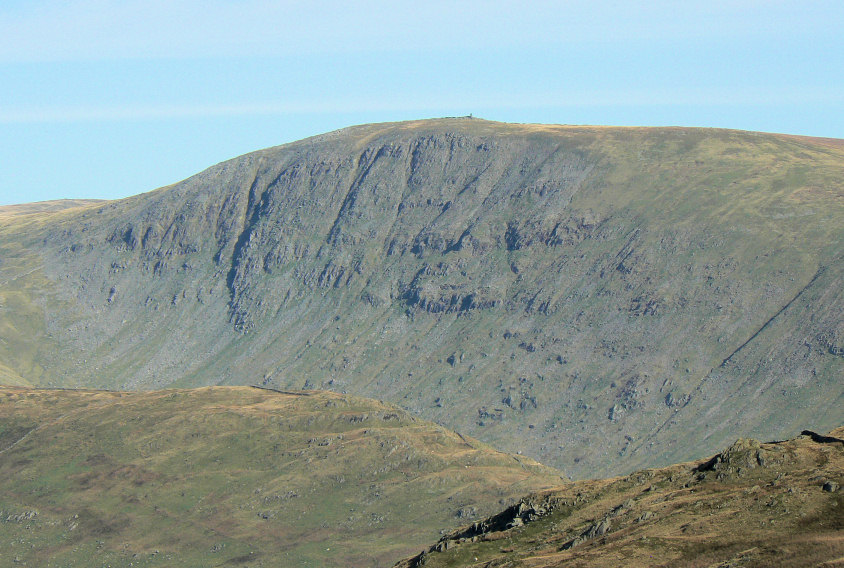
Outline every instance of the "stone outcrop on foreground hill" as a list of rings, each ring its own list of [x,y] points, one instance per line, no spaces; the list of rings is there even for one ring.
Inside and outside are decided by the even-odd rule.
[[[0,222],[0,375],[6,383],[139,389],[216,384],[263,384],[280,388],[320,388],[387,399],[427,418],[562,468],[574,478],[614,473],[696,457],[737,436],[787,437],[806,427],[824,431],[841,421],[844,365],[844,144],[834,141],[710,129],[569,127],[508,125],[473,119],[445,119],[356,127],[249,154],[218,165],[173,186],[123,200],[56,212],[19,215]]]
[[[751,439],[741,439],[710,460],[636,472],[623,478],[579,482],[528,497],[498,514],[449,533],[423,553],[398,563],[397,568],[460,566],[506,567],[607,566],[715,566],[838,566],[844,553],[844,497],[839,487],[844,480],[844,428],[837,429],[830,438],[807,435],[785,442],[760,443]]]

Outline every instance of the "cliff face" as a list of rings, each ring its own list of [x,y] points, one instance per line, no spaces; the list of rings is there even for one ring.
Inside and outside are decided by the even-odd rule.
[[[701,456],[738,436],[785,437],[805,426],[823,430],[841,422],[844,361],[844,262],[844,146],[837,142],[719,130],[517,126],[466,118],[356,127],[236,158],[170,187],[120,201],[5,221],[0,231],[0,275],[5,281],[4,337],[24,337],[0,347],[5,375],[31,384],[123,388],[261,383],[282,388],[321,388],[381,398],[507,449],[522,451],[580,478]]]

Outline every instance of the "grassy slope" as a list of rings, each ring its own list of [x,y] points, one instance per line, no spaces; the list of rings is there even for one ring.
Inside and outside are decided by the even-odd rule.
[[[35,214],[56,212],[68,209],[89,206],[103,203],[103,200],[87,199],[63,199],[61,200],[55,200],[0,206],[0,220],[14,216],[31,215]]]
[[[45,303],[56,302],[55,309],[60,309],[64,304],[55,298],[55,285],[44,273],[43,258],[38,252],[38,237],[44,230],[75,218],[78,212],[102,204],[101,200],[58,200],[16,205],[0,206],[0,385],[29,385],[43,383],[50,374],[44,368],[45,358],[57,346],[46,329]]]
[[[483,530],[462,529],[444,537],[438,548],[399,564],[405,568],[423,565],[427,568],[446,567],[590,567],[639,566],[692,567],[839,566],[844,556],[844,490],[824,491],[825,482],[844,484],[844,427],[830,433],[840,441],[820,444],[807,437],[785,442],[762,444],[744,438],[711,461],[689,463],[658,470],[644,470],[622,478],[580,482],[523,500],[522,517],[528,522],[520,527],[506,528],[515,516],[515,509],[481,523]]]
[[[384,566],[437,536],[437,528],[459,525],[458,511],[470,516],[485,514],[522,493],[559,482],[558,473],[528,460],[497,452],[475,440],[464,438],[380,402],[328,393],[308,392],[286,394],[246,387],[218,387],[141,393],[35,390],[14,387],[0,390],[0,565],[57,566],[237,566]]]

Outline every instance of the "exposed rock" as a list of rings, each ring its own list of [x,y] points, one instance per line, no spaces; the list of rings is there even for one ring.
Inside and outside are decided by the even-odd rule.
[[[643,522],[648,520],[652,518],[654,514],[650,511],[644,511],[638,518],[637,516],[636,522]]]
[[[764,447],[755,439],[739,439],[725,451],[698,467],[697,471],[701,472],[714,471],[726,475],[736,474],[741,475],[744,470],[751,470],[758,467],[768,467],[772,465],[781,463],[788,458],[784,453],[771,447]]]
[[[11,523],[21,523],[35,519],[38,515],[38,511],[34,510],[28,510],[19,513],[0,511],[0,522]]]
[[[456,512],[455,516],[460,519],[471,518],[477,518],[478,514],[477,508],[473,506],[466,506],[461,508]]]
[[[591,526],[585,533],[586,538],[593,538],[598,536],[602,536],[609,532],[611,527],[609,519],[605,519]]]

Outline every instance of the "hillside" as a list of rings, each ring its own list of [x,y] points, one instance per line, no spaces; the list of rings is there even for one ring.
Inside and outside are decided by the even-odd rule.
[[[193,390],[170,390],[141,393],[0,388],[0,566],[387,566],[440,536],[439,531],[487,515],[525,493],[560,484],[559,473],[525,458],[505,454],[376,401],[324,392],[281,393],[246,387],[216,387]]]
[[[0,219],[0,380],[8,384],[119,389],[150,389],[225,384],[263,384],[280,388],[325,389],[388,400],[419,415],[511,451],[521,451],[578,479],[699,458],[739,436],[786,438],[806,428],[824,431],[844,421],[844,260],[844,141],[710,129],[582,127],[504,124],[466,118],[358,126],[250,154],[215,166],[176,185],[120,201]]]
[[[472,567],[606,567],[631,566],[694,567],[792,567],[841,566],[844,554],[844,427],[827,436],[807,435],[794,440],[761,444],[753,439],[742,439],[709,460],[638,472],[622,478],[574,483],[557,490],[534,495],[494,516],[446,535],[427,552],[396,564],[402,568]]]
[[[83,207],[103,203],[103,200],[69,199],[64,199],[11,205],[0,205],[0,219],[24,215],[36,215],[42,213],[48,213],[55,212],[67,209]]]

